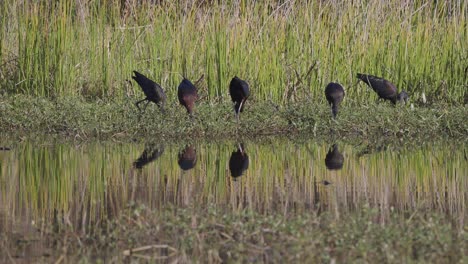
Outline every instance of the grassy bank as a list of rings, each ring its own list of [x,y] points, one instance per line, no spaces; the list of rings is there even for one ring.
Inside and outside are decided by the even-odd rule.
[[[45,261],[94,261],[99,260],[109,263],[121,262],[125,259],[144,261],[156,259],[183,262],[197,261],[210,263],[231,262],[330,262],[347,262],[424,263],[428,262],[445,263],[464,263],[467,259],[467,231],[440,215],[416,211],[406,215],[394,214],[384,217],[374,210],[364,208],[352,213],[341,215],[312,213],[289,215],[261,215],[248,211],[228,211],[217,209],[183,209],[177,208],[154,211],[139,207],[129,209],[115,220],[105,222],[99,227],[92,228],[84,234],[75,232],[73,227],[62,222],[59,214],[54,224],[41,227],[42,255],[26,257],[31,261],[41,259]],[[22,258],[18,253],[37,241],[27,237],[16,237],[17,241],[10,241],[10,235],[1,240],[2,259],[9,261]]]
[[[327,1],[175,1],[114,1],[3,1],[0,6],[0,88],[10,94],[24,94],[50,97],[76,95],[97,99],[122,98],[139,92],[137,85],[129,86],[127,82],[133,70],[138,70],[162,84],[170,98],[174,98],[182,74],[193,80],[204,74],[206,81],[201,89],[203,94],[211,103],[226,99],[228,83],[235,74],[246,79],[251,83],[254,98],[260,100],[272,100],[280,105],[311,98],[323,103],[323,89],[329,81],[339,81],[347,88],[348,104],[353,107],[376,97],[361,85],[356,87],[356,72],[370,73],[390,79],[401,89],[406,89],[417,101],[424,92],[430,103],[441,102],[458,105],[467,103],[468,71],[466,63],[468,55],[467,1],[461,1]]]
[[[169,103],[165,115],[154,104],[150,104],[144,113],[140,114],[134,104],[136,100],[130,99],[119,101],[106,101],[88,102],[79,97],[48,99],[19,95],[17,96],[0,97],[0,131],[18,136],[51,134],[79,139],[91,139],[89,138],[122,140],[147,139],[199,139],[203,138],[218,139],[235,138],[239,136],[250,137],[269,135],[305,135],[321,138],[333,136],[343,139],[417,139],[456,138],[465,139],[468,132],[468,111],[466,106],[451,106],[443,105],[427,107],[417,106],[413,109],[408,106],[401,105],[394,107],[388,103],[362,105],[358,107],[346,106],[342,107],[336,121],[331,118],[330,108],[325,104],[317,104],[306,101],[281,106],[261,101],[249,101],[244,112],[241,116],[241,122],[237,125],[231,104],[201,101],[197,108],[195,118],[191,120],[184,109],[174,101]]]

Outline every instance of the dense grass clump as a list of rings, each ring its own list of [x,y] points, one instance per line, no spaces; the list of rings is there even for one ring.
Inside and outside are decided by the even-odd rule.
[[[376,96],[363,85],[356,86],[355,72],[370,73],[390,79],[401,89],[406,88],[416,101],[424,94],[430,102],[443,101],[452,104],[467,103],[468,73],[467,63],[468,57],[467,1],[461,1],[273,1],[134,1],[5,1],[0,4],[0,88],[12,94],[21,93],[51,97],[67,95],[80,95],[90,98],[122,98],[141,94],[137,85],[128,83],[132,70],[138,70],[160,83],[173,101],[182,74],[193,80],[204,74],[206,80],[201,86],[202,95],[211,101],[226,100],[229,80],[236,75],[248,80],[252,87],[253,97],[262,100],[271,100],[281,105],[301,99],[324,101],[323,90],[328,81],[338,81],[348,89],[345,104],[355,105]]]
[[[275,263],[282,262],[306,262],[310,263],[337,262],[425,263],[429,262],[444,263],[465,263],[467,256],[467,238],[466,231],[459,229],[440,214],[427,214],[423,212],[415,212],[406,216],[394,214],[383,218],[376,210],[362,209],[352,213],[340,215],[310,213],[284,216],[280,214],[263,215],[247,210],[236,212],[217,209],[198,210],[194,209],[179,209],[149,210],[143,207],[139,207],[128,210],[114,221],[108,221],[107,227],[94,228],[85,234],[75,233],[72,227],[58,222],[54,231],[50,225],[41,226],[41,242],[46,243],[46,236],[51,241],[40,249],[52,252],[39,258],[46,262],[57,259],[74,262],[102,261],[116,263],[128,261],[148,261],[165,260],[185,263],[190,262],[216,263],[235,262]],[[34,243],[22,238],[22,243],[17,243],[8,237],[0,242],[3,260],[22,259],[15,252],[22,252],[25,243]]]
[[[412,107],[401,105],[394,106],[385,103],[377,104],[372,103],[359,106],[343,106],[336,120],[332,120],[329,106],[325,103],[320,105],[302,101],[280,106],[257,100],[248,102],[239,123],[235,119],[233,108],[230,104],[201,101],[196,108],[194,119],[190,119],[183,107],[174,102],[167,105],[164,113],[153,103],[149,104],[145,112],[139,112],[134,104],[136,100],[124,100],[120,101],[104,100],[89,102],[82,98],[70,97],[63,97],[52,100],[45,98],[20,95],[0,97],[0,131],[16,136],[51,134],[61,136],[85,139],[101,139],[118,138],[125,141],[136,139],[144,140],[149,138],[170,139],[222,139],[242,137],[253,137],[284,134],[296,137],[301,134],[310,137],[333,137],[353,139],[386,139],[390,141],[403,138],[415,140],[442,138],[456,138],[465,140],[468,133],[468,121],[467,108],[463,106],[449,106],[445,104],[439,104],[432,107]]]

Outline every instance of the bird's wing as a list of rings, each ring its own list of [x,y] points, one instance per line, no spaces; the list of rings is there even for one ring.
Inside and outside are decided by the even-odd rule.
[[[395,85],[389,81],[385,80],[384,79],[383,84],[385,88],[386,89],[383,89],[379,92],[378,92],[381,97],[389,98],[398,96],[397,95],[397,90]]]

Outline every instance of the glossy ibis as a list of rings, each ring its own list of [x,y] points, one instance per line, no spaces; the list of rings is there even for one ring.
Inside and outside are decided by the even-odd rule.
[[[137,102],[136,103],[137,108],[141,111],[139,104],[143,102],[143,101],[147,101],[145,108],[145,110],[149,102],[153,102],[158,105],[161,109],[163,109],[163,105],[166,99],[166,96],[163,90],[160,85],[148,78],[142,74],[136,71],[132,72],[136,75],[131,77],[139,84],[139,85],[142,89],[146,97],[146,98]]]
[[[371,75],[357,73],[357,77],[364,82],[369,86],[377,93],[380,98],[386,100],[390,100],[394,105],[398,101],[406,102],[408,99],[408,94],[404,91],[398,94],[397,89],[395,85],[389,81],[385,79]]]
[[[385,144],[381,142],[382,143],[373,143],[369,144],[361,149],[357,154],[357,157],[360,158],[366,155],[378,153],[389,150],[388,149],[388,145]]]
[[[402,102],[407,103],[409,99],[409,95],[405,92],[407,91],[402,90],[397,96],[397,100],[398,102]]]
[[[339,152],[338,145],[336,144],[334,144],[329,150],[325,158],[325,163],[326,167],[330,170],[338,170],[342,168],[343,167],[344,159],[343,155]]]
[[[323,179],[322,184],[326,186],[332,184],[332,183],[326,180],[324,180]]]
[[[249,164],[249,158],[243,147],[243,144],[239,144],[236,151],[232,152],[229,162],[229,169],[232,177],[235,179],[238,177],[242,176],[242,175],[246,169],[247,171]]]
[[[140,169],[142,168],[153,161],[157,159],[163,154],[164,150],[164,146],[146,146],[142,154],[140,156],[133,164],[134,168]]]
[[[338,112],[338,107],[341,102],[342,102],[345,95],[344,89],[340,84],[331,82],[326,86],[325,91],[325,95],[327,100],[331,107],[333,118],[336,118],[336,116]]]
[[[178,87],[178,97],[180,104],[184,106],[186,109],[189,115],[192,116],[193,110],[194,110],[195,102],[198,98],[198,94],[197,89],[188,79],[184,78]]]
[[[196,164],[197,161],[196,152],[195,148],[189,145],[188,145],[179,153],[178,158],[178,163],[180,168],[185,171],[192,169]]]
[[[250,95],[249,86],[247,82],[235,76],[230,82],[229,91],[232,101],[235,103],[234,108],[237,120],[239,121],[239,115],[243,110],[245,102],[249,96]]]

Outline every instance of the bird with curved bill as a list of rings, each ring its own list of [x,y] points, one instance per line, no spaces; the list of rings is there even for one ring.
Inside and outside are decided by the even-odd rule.
[[[178,164],[181,169],[185,171],[189,170],[195,167],[197,161],[196,150],[193,146],[188,145],[179,153],[178,158]]]
[[[242,143],[237,146],[237,150],[233,152],[232,153],[229,162],[229,169],[232,177],[235,179],[238,177],[242,176],[244,172],[248,169],[249,165],[249,156],[248,156]]]
[[[336,116],[338,112],[338,107],[343,100],[345,93],[343,86],[338,83],[331,82],[326,86],[325,91],[325,95],[327,100],[331,107],[331,110],[333,118],[336,118]]]
[[[234,108],[237,121],[239,121],[239,116],[240,112],[242,112],[244,108],[245,102],[250,95],[250,91],[248,83],[245,81],[236,76],[231,80],[229,87],[229,92],[232,100],[235,104],[234,103]]]
[[[164,146],[162,145],[155,146],[153,145],[149,145],[147,146],[146,146],[143,152],[138,159],[135,160],[133,164],[134,168],[139,169],[141,169],[148,164],[156,160],[163,154],[164,150]]]
[[[189,115],[192,116],[193,114],[195,103],[198,99],[198,92],[196,86],[189,80],[185,78],[184,78],[178,87],[178,99],[181,105],[185,107]]]
[[[146,77],[146,76],[136,71],[133,71],[134,75],[132,77],[139,85],[142,89],[146,97],[136,103],[137,108],[141,111],[139,104],[147,100],[144,110],[145,110],[149,102],[153,102],[159,106],[162,112],[163,110],[163,106],[166,100],[166,96],[163,90],[159,84]]]
[[[339,149],[337,144],[334,144],[329,150],[325,158],[325,164],[328,170],[337,170],[342,169],[344,161],[344,158]]]
[[[408,101],[409,97],[407,93],[403,89],[399,94],[395,85],[389,81],[383,78],[371,75],[365,74],[357,73],[357,78],[364,82],[376,92],[380,99],[387,100],[391,101],[394,105],[398,102],[402,102],[404,103]]]

